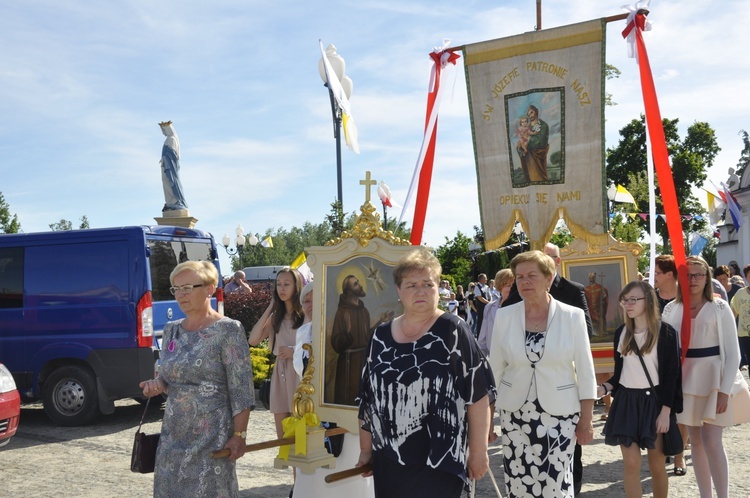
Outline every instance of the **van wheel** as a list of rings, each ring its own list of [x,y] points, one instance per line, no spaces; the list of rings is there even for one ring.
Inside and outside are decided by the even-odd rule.
[[[43,401],[45,413],[55,424],[63,426],[76,426],[89,424],[99,415],[97,390],[94,376],[86,369],[76,366],[64,366],[52,372],[45,381]]]

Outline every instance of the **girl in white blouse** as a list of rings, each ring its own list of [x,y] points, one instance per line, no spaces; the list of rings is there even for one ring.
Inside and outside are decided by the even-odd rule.
[[[620,447],[623,457],[623,479],[626,498],[642,497],[640,474],[642,463],[641,449],[647,449],[654,498],[666,498],[668,494],[668,479],[664,463],[663,442],[662,434],[669,429],[670,424],[677,424],[674,414],[682,410],[682,399],[678,341],[676,332],[670,325],[661,322],[657,296],[653,288],[646,282],[635,281],[630,283],[621,291],[619,300],[625,312],[625,324],[615,332],[615,371],[613,376],[597,388],[597,396],[601,397],[611,392],[615,394],[604,430],[606,444]],[[641,364],[638,352],[644,360]],[[649,376],[654,386],[652,390]]]

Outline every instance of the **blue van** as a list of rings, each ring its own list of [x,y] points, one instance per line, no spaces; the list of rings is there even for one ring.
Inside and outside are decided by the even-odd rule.
[[[112,228],[0,235],[0,360],[11,372],[24,401],[42,399],[46,414],[54,423],[66,426],[90,424],[100,413],[113,414],[115,400],[143,396],[138,382],[154,377],[158,355],[158,339],[166,322],[184,317],[170,291],[169,275],[177,264],[189,260],[211,260],[220,271],[215,241],[210,233],[180,227],[160,226],[136,226]],[[214,307],[223,313],[223,293],[221,287],[214,298]]]

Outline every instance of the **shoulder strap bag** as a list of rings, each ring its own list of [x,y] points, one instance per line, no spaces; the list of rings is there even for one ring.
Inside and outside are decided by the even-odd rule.
[[[135,435],[131,458],[131,471],[138,473],[150,473],[154,471],[157,447],[160,439],[160,433],[152,434],[148,435],[142,432],[141,429],[151,398],[150,396],[146,402],[143,414],[141,418],[139,426]]]
[[[670,411],[670,418],[668,431],[663,434],[663,453],[667,456],[672,456],[680,454],[684,449],[684,443],[677,423],[675,411]],[[662,404],[659,399],[658,393],[653,383],[639,347],[635,347],[636,351],[650,386],[656,397],[657,403],[661,408]]]

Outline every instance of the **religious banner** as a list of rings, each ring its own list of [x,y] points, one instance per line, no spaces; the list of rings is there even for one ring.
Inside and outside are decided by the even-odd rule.
[[[521,222],[534,248],[540,248],[549,240],[559,218],[564,218],[573,235],[593,244],[606,244],[606,212],[603,124],[605,20],[596,20],[463,46],[476,162],[481,215],[487,249],[497,248],[506,242],[517,220]]]

